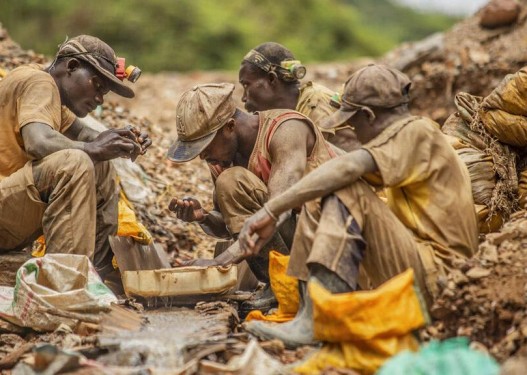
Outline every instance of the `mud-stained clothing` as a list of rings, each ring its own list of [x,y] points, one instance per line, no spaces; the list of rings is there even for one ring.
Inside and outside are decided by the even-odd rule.
[[[61,104],[59,91],[52,77],[36,64],[17,68],[8,74],[0,83],[0,252],[25,247],[40,235],[45,234],[47,253],[68,253],[83,254],[90,257],[98,270],[110,263],[112,254],[108,242],[108,235],[117,233],[118,186],[114,169],[109,162],[93,163],[87,154],[80,150],[66,149],[51,154],[39,160],[34,160],[25,152],[21,130],[25,125],[35,122],[44,124],[61,133],[66,132],[75,119],[75,115]]]
[[[464,259],[473,255],[477,248],[477,223],[473,205],[468,171],[433,121],[420,117],[412,117],[394,123],[369,143],[363,146],[372,156],[377,165],[378,173],[368,175],[335,193],[350,214],[346,226],[335,226],[329,221],[320,221],[320,214],[316,213],[307,226],[300,218],[291,254],[291,259],[288,272],[299,279],[308,280],[308,263],[318,263],[335,272],[351,286],[356,280],[350,280],[351,270],[357,266],[350,264],[355,255],[347,253],[345,244],[351,240],[365,241],[366,247],[362,264],[373,286],[377,287],[383,282],[410,267],[414,268],[417,280],[429,305],[437,295],[437,277],[447,272],[454,259]],[[381,202],[370,186],[386,187],[387,203]],[[358,226],[360,236],[355,235],[347,229],[355,222]],[[296,238],[303,238],[304,243],[296,243]]]
[[[310,81],[301,85],[299,92],[299,96],[296,108],[296,111],[300,112],[313,121],[313,122],[325,136],[330,143],[345,151],[350,151],[359,148],[360,144],[351,126],[347,124],[333,128],[325,128],[321,126],[321,120],[329,116],[336,111],[335,107],[331,106],[330,101],[335,92],[324,86]]]
[[[315,135],[315,142],[311,153],[308,157],[304,175],[335,156],[331,147],[327,144],[318,128],[304,115],[292,110],[275,109],[267,111],[258,112],[259,120],[259,128],[255,145],[249,159],[247,170],[263,183],[252,184],[244,189],[240,189],[240,180],[232,177],[230,170],[236,168],[230,168],[223,171],[216,181],[216,200],[229,231],[233,234],[239,233],[246,219],[259,210],[268,198],[267,185],[271,172],[273,161],[269,151],[270,144],[277,129],[287,123],[288,120],[301,120],[310,126]],[[255,179],[243,180],[247,183]],[[239,192],[234,196],[233,192]],[[262,191],[265,186],[265,192]]]
[[[21,134],[21,129],[26,125],[33,122],[43,123],[62,133],[66,131],[75,119],[75,115],[65,107],[61,105],[59,90],[50,74],[43,71],[39,65],[33,64],[16,68],[0,81],[0,180],[10,175],[24,166],[30,159],[25,151]]]

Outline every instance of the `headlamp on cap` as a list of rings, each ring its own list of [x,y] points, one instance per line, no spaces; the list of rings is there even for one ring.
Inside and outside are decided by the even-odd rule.
[[[246,55],[243,60],[256,66],[264,71],[269,73],[272,72],[276,73],[283,81],[290,82],[295,82],[303,78],[306,74],[306,69],[299,60],[285,60],[280,63],[280,65],[272,63],[261,53],[255,50],[251,50]]]
[[[125,58],[118,57],[117,60],[115,72],[116,77],[123,81],[125,78],[134,83],[138,80],[142,72],[138,67],[131,65],[125,68],[126,64],[125,62]]]
[[[281,62],[280,66],[285,69],[287,70],[298,80],[302,79],[306,74],[306,70],[305,66],[301,64],[302,63],[298,60],[286,60]]]

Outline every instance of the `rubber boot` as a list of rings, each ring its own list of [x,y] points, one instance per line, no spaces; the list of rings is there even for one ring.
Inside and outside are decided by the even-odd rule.
[[[298,313],[292,321],[279,324],[269,323],[258,321],[252,321],[244,323],[244,328],[249,332],[264,340],[280,339],[287,348],[293,349],[300,346],[313,344],[316,342],[314,338],[313,309],[312,301],[305,282],[300,289],[300,304]],[[316,280],[333,293],[341,293],[353,290],[349,285],[337,275],[323,266],[317,265],[314,270],[310,269],[310,280]]]

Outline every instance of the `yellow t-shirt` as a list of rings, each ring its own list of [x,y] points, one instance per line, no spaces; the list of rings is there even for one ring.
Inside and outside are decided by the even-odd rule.
[[[25,151],[21,134],[22,127],[30,123],[37,122],[47,124],[55,130],[63,133],[69,128],[76,118],[74,114],[61,104],[59,90],[50,74],[43,71],[41,66],[36,64],[22,66],[13,70],[0,81],[0,180],[4,179],[24,166],[30,159]]]
[[[438,124],[427,118],[419,117],[412,117],[394,123],[369,143],[363,146],[373,157],[380,173],[364,175],[364,179],[374,186],[385,186],[389,206],[402,223],[413,232],[417,239],[429,243],[437,250],[436,254],[445,260],[451,260],[455,252],[466,257],[471,257],[478,247],[478,231],[476,216],[474,210],[469,174],[465,166],[440,130]]]

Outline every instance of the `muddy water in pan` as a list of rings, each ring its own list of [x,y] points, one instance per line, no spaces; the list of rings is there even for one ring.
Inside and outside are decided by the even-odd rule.
[[[168,368],[181,367],[188,359],[184,358],[185,348],[191,347],[224,338],[228,330],[228,319],[224,314],[214,315],[203,315],[193,310],[182,308],[176,309],[163,309],[145,312],[145,316],[148,318],[148,322],[139,332],[121,331],[116,333],[100,335],[100,345],[109,349],[110,353],[98,358],[99,362],[112,366],[123,366]]]

